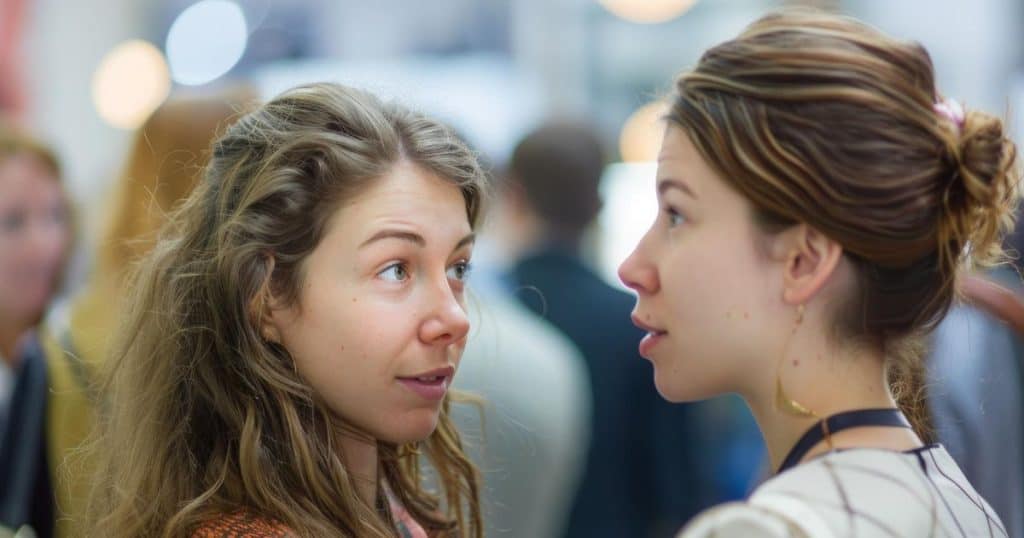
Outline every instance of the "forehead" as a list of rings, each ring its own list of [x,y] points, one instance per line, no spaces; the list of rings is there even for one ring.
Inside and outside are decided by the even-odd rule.
[[[658,157],[659,164],[670,165],[675,168],[681,168],[704,174],[715,174],[704,160],[686,132],[678,126],[670,124],[665,131]]]
[[[399,221],[424,227],[424,231],[456,229],[468,232],[470,228],[463,194],[458,186],[417,165],[403,161],[397,164],[383,176],[371,182],[365,190],[350,200],[343,208],[339,217],[353,225],[374,227],[385,221]]]
[[[706,160],[691,140],[686,131],[679,127],[670,125],[666,130],[658,161],[658,179],[659,183],[669,180],[679,181],[685,184],[700,205],[714,208],[715,212],[723,215],[727,214],[750,215],[753,207],[750,201],[721,176]]]
[[[61,194],[61,187],[57,179],[49,167],[33,156],[28,154],[20,154],[0,158],[0,192],[4,193],[0,197],[0,201],[14,197],[22,197],[30,199],[48,199]]]
[[[713,195],[718,188],[727,188],[725,183],[703,157],[684,130],[674,125],[669,125],[666,130],[658,158],[659,180],[668,179],[676,180],[684,183],[693,191],[697,198],[702,198],[707,195]]]

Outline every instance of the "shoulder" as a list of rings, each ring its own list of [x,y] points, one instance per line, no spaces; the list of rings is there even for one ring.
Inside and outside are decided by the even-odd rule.
[[[274,520],[253,515],[247,512],[241,511],[221,515],[206,521],[192,533],[191,538],[290,538],[294,536],[290,529]]]
[[[678,534],[677,538],[800,538],[822,535],[811,535],[804,531],[795,521],[781,514],[748,503],[732,502],[706,510],[689,522]]]
[[[800,465],[769,480],[756,489],[747,501],[723,505],[700,514],[683,529],[678,538],[743,537],[779,538],[788,536],[825,538],[848,535],[857,526],[852,520],[853,514],[868,515],[873,520],[885,523],[890,518],[884,503],[896,503],[900,498],[885,476],[893,477],[896,482],[905,482],[914,474],[912,469],[904,472],[883,453],[851,451],[830,454]],[[863,503],[869,498],[884,498],[883,504],[867,506]]]
[[[867,449],[846,450],[831,453],[800,465],[768,481],[756,490],[746,504],[788,522],[797,522],[808,536],[882,535],[903,536],[928,535],[937,531],[939,536],[958,535],[958,531],[971,535],[988,535],[990,529],[1003,528],[1001,522],[984,500],[980,498],[944,449],[938,444],[907,452]]]

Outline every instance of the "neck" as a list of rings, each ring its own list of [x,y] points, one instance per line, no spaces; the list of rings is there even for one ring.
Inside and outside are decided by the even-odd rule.
[[[339,441],[344,461],[355,485],[358,496],[371,507],[376,507],[379,485],[378,452],[376,440],[365,434],[347,430],[341,432]]]
[[[778,370],[786,396],[812,412],[814,416],[801,416],[778,409],[776,402],[776,377],[774,372],[755,389],[743,394],[763,434],[773,470],[778,470],[789,452],[803,435],[820,420],[841,412],[861,409],[898,407],[887,386],[882,353],[866,349],[838,350],[821,340],[816,342],[797,342],[794,337],[794,344],[784,356]],[[814,446],[805,456],[804,461],[834,448],[878,448],[904,450],[921,444],[914,433],[902,428],[880,427],[859,427],[838,432]]]

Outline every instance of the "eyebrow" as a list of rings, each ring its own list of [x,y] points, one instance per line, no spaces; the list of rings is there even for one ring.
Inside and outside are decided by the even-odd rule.
[[[376,233],[371,237],[362,243],[358,248],[361,249],[372,243],[387,239],[396,239],[413,243],[421,248],[426,247],[426,240],[420,235],[414,232],[391,229],[384,229]],[[453,249],[453,251],[475,242],[476,234],[470,233],[459,241]]]
[[[660,196],[666,191],[673,188],[680,190],[687,194],[694,199],[698,198],[694,191],[685,183],[680,180],[674,179],[663,179],[658,182],[657,191]]]

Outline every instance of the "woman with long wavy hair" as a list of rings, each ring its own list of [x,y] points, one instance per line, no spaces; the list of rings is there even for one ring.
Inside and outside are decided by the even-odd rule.
[[[731,392],[745,398],[762,431],[776,476],[761,485],[746,502],[717,508],[696,518],[682,533],[682,537],[885,536],[1006,536],[1003,525],[941,445],[927,443],[930,432],[921,405],[921,340],[948,311],[965,268],[999,261],[1001,237],[1009,227],[1018,198],[1016,152],[999,119],[946,98],[937,90],[931,59],[920,45],[896,40],[852,19],[817,12],[789,11],[760,18],[736,38],[709,49],[694,69],[677,79],[657,171],[658,218],[619,271],[623,281],[639,293],[633,321],[648,331],[639,351],[653,363],[657,390],[670,401],[694,400]]]
[[[90,511],[90,535],[127,537],[284,536],[316,537],[481,536],[477,472],[465,455],[447,412],[454,396],[447,391],[460,359],[469,326],[464,307],[465,281],[485,189],[484,177],[472,153],[446,126],[361,91],[330,83],[295,87],[241,118],[216,140],[201,183],[176,212],[129,285],[133,289],[102,391],[105,399],[95,451],[100,460]],[[421,483],[421,455],[428,460],[441,492],[429,492]]]

